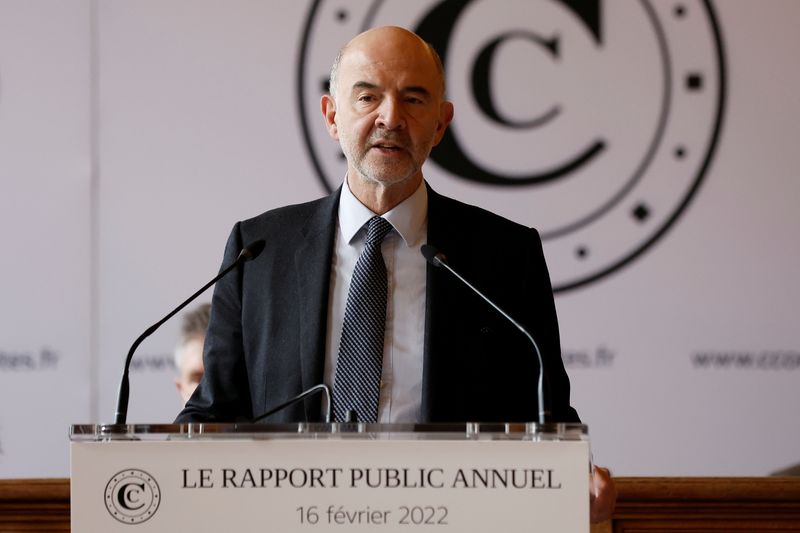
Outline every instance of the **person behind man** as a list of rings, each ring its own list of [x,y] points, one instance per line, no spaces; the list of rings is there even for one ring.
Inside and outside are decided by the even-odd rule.
[[[197,387],[204,373],[203,356],[203,350],[206,333],[208,328],[211,304],[204,303],[184,315],[182,321],[179,339],[174,352],[174,360],[178,375],[174,381],[183,405],[187,402]]]
[[[354,413],[361,422],[406,422],[529,421],[537,419],[536,379],[539,364],[528,340],[487,304],[442,270],[427,265],[419,250],[425,242],[438,246],[456,268],[533,333],[542,351],[549,380],[551,419],[563,422],[580,421],[569,401],[569,381],[560,356],[560,343],[552,291],[539,237],[536,231],[473,206],[439,195],[425,182],[421,168],[454,116],[453,104],[445,99],[443,67],[434,49],[409,30],[385,26],[356,35],[340,52],[331,69],[330,94],[321,98],[321,111],[330,136],[338,141],[347,161],[347,173],[340,189],[320,200],[273,210],[235,225],[228,240],[223,264],[231,264],[243,246],[262,238],[267,243],[263,252],[237,275],[222,279],[216,287],[206,349],[206,372],[197,392],[176,419],[180,422],[247,420],[323,381],[333,388],[333,407],[339,422]],[[607,470],[596,470],[592,515],[595,520],[609,516],[616,496]],[[320,421],[322,405],[318,397],[275,414],[271,422]]]

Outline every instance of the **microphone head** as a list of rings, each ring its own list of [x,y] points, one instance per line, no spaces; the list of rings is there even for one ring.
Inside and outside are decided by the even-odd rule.
[[[436,267],[442,267],[446,262],[446,258],[443,253],[439,252],[437,248],[428,244],[426,244],[421,247],[420,251],[425,258],[427,262]]]
[[[243,258],[246,262],[254,259],[264,250],[265,246],[265,240],[258,240],[243,248],[239,255],[239,259]]]

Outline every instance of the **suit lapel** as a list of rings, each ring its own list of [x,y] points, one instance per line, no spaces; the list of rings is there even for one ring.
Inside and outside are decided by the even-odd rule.
[[[447,341],[449,330],[448,302],[452,302],[452,298],[447,292],[449,285],[443,277],[446,273],[439,269],[428,264],[426,268],[426,301],[421,411],[421,422],[438,421],[437,413],[442,411],[442,403],[452,398],[453,392],[443,388],[445,383],[453,382],[440,377],[454,370],[449,361],[450,354],[447,353]],[[428,243],[441,249],[444,254],[456,253],[461,245],[461,234],[452,221],[452,211],[448,205],[447,199],[436,193],[428,186]]]
[[[323,382],[324,363],[327,327],[330,273],[340,191],[339,189],[322,201],[321,207],[310,216],[300,230],[301,239],[294,256],[300,314],[299,341],[302,391]],[[306,420],[318,420],[321,408],[321,399],[317,395],[313,400],[306,402]]]

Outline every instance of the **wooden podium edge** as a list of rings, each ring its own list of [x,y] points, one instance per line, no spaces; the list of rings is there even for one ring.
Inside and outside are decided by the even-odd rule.
[[[763,501],[800,503],[800,477],[624,477],[617,478],[620,500],[629,503],[640,501],[666,501],[678,502],[686,500],[711,500],[721,502],[756,502]]]

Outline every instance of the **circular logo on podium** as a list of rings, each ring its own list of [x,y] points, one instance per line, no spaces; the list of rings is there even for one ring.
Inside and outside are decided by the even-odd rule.
[[[138,524],[144,522],[153,516],[159,507],[161,499],[160,488],[154,478],[144,471],[136,469],[126,469],[113,476],[106,486],[104,497],[107,510],[116,520],[128,524]]]
[[[711,163],[719,137],[725,104],[726,76],[721,32],[710,0],[604,2],[600,0],[408,0],[338,1],[316,0],[308,12],[297,73],[298,107],[309,156],[322,186],[331,192],[345,176],[346,163],[337,144],[327,135],[319,109],[319,99],[327,89],[330,65],[339,48],[353,36],[374,26],[399,25],[415,31],[439,51],[447,74],[448,99],[455,103],[455,119],[425,166],[424,174],[438,192],[487,208],[520,223],[537,228],[542,236],[554,290],[565,291],[596,281],[630,263],[668,232],[695,196]]]

